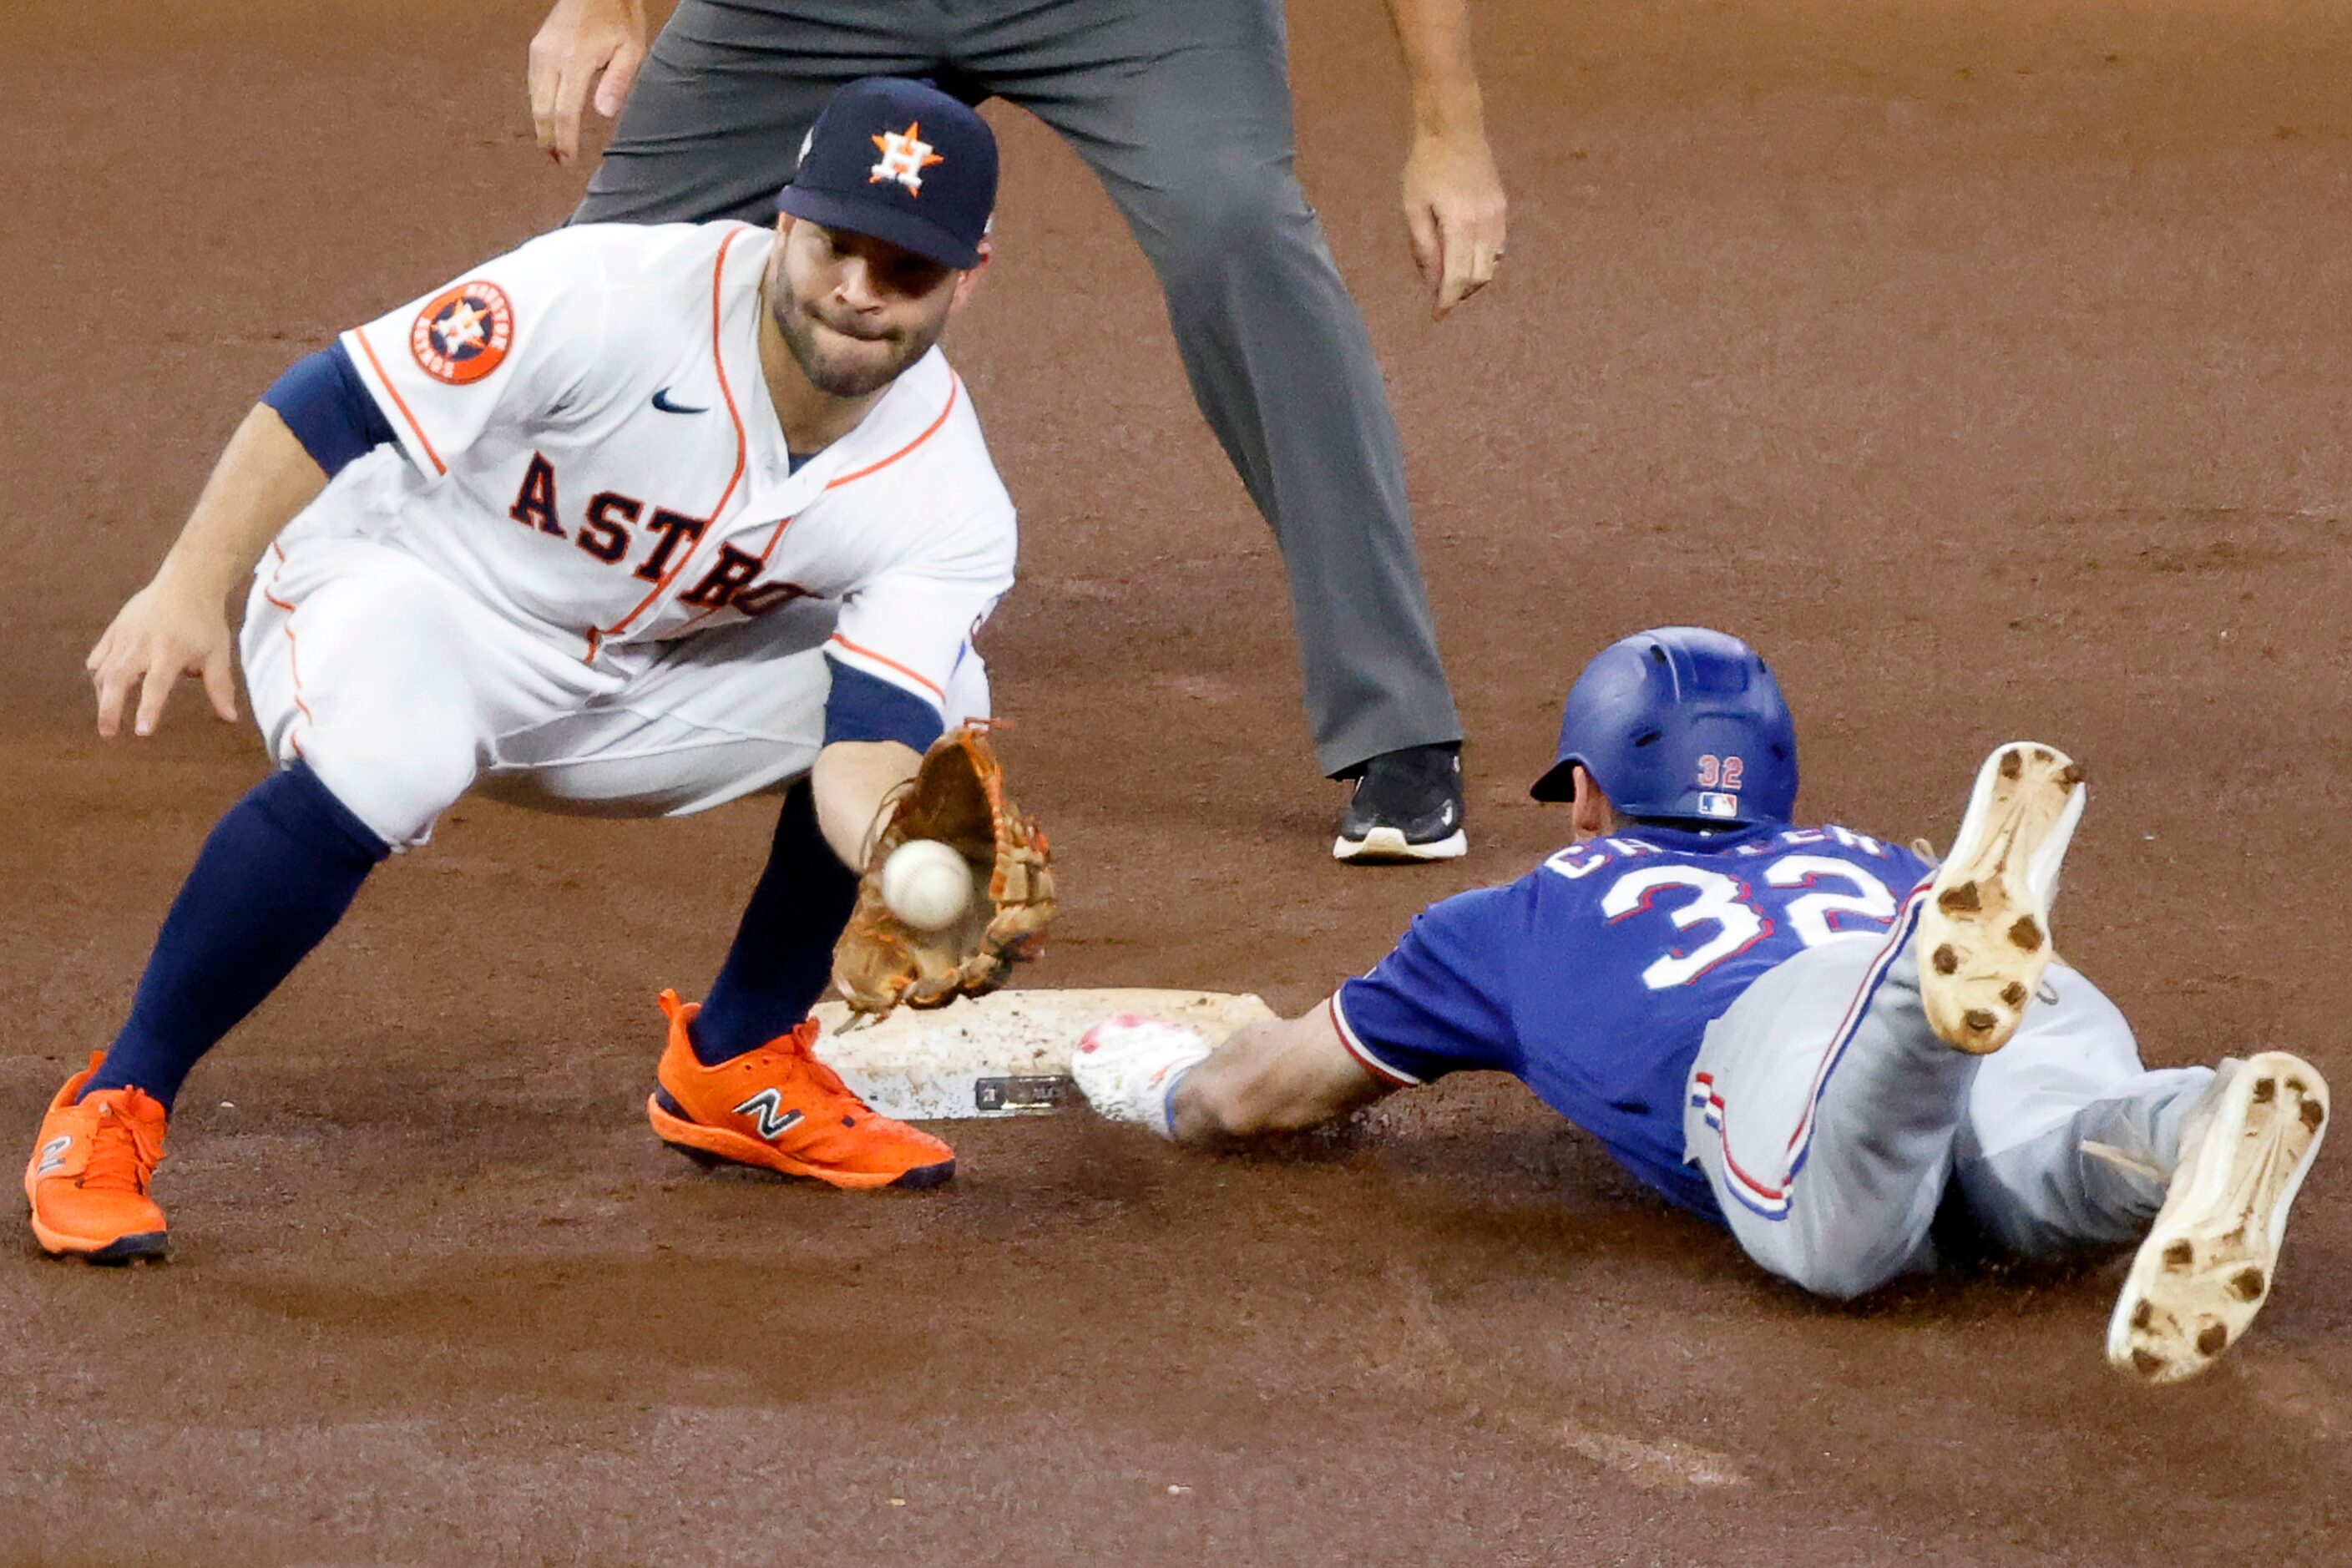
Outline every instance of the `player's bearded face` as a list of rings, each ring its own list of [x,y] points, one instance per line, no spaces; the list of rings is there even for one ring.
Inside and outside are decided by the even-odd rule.
[[[929,351],[941,335],[957,295],[957,271],[884,241],[798,221],[792,225],[778,246],[769,289],[771,312],[789,351],[809,381],[822,392],[836,397],[864,396],[886,386]]]

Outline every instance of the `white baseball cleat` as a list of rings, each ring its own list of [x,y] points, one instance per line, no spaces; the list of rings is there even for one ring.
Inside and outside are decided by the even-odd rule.
[[[2106,1351],[2111,1364],[2149,1384],[2175,1383],[2202,1373],[2244,1332],[2268,1296],[2291,1205],[2323,1141],[2329,1103],[2326,1082],[2308,1063],[2285,1052],[2262,1052],[2215,1086],[2206,1126],[2184,1149],[2164,1205],[2138,1251],[2110,1321]]]
[[[1917,930],[1921,996],[1928,1022],[1938,1037],[1958,1050],[1980,1055],[1997,1050],[2013,1035],[2052,956],[2050,910],[2057,889],[2059,868],[2087,798],[2081,768],[2054,748],[2031,742],[2012,742],[1997,748],[1982,765],[1953,846],[1937,871]]]
[[[1097,1112],[1107,1119],[1143,1124],[1163,1137],[1172,1137],[1170,1098],[1183,1072],[1208,1057],[1212,1049],[1205,1038],[1191,1027],[1142,1015],[1124,1014],[1107,1018],[1086,1032],[1073,1055],[1070,1074]]]

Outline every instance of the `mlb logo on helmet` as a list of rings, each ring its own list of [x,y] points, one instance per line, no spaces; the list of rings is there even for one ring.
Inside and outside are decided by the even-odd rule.
[[[979,244],[988,231],[998,184],[998,150],[992,130],[970,106],[925,82],[892,78],[869,78],[848,83],[829,100],[806,138],[793,181],[776,198],[779,210],[825,227],[878,237],[961,271],[979,265]]]

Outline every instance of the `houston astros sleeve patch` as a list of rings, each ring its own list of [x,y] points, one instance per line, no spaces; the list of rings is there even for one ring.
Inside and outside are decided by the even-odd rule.
[[[514,318],[507,295],[495,284],[482,279],[457,284],[432,299],[419,310],[410,332],[410,347],[418,365],[435,379],[451,384],[470,384],[488,375],[502,363],[513,340]]]

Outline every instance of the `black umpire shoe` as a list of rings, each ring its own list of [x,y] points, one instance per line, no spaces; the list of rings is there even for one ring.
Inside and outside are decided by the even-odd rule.
[[[1365,864],[1449,859],[1466,853],[1463,777],[1456,744],[1429,744],[1382,753],[1367,762],[1342,817],[1332,854],[1340,861]]]

